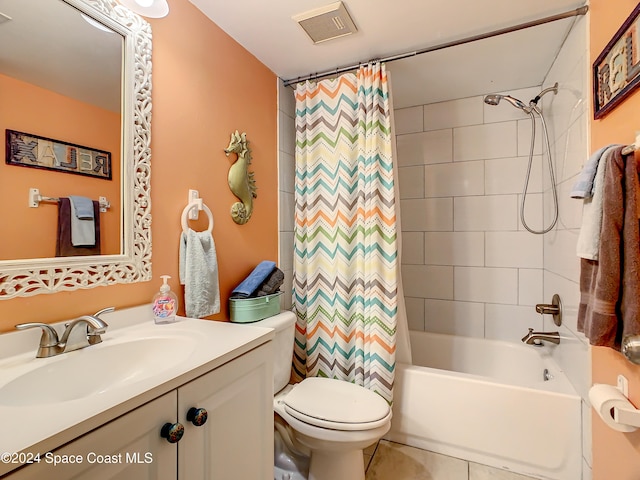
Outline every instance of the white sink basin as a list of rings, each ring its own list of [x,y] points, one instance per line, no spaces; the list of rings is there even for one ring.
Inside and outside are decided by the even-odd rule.
[[[30,367],[5,384],[0,387],[0,405],[13,406],[21,406],[51,404],[70,401],[97,395],[109,390],[147,378],[183,361],[192,354],[197,344],[194,338],[176,335],[169,337],[160,336],[119,342],[111,342],[107,340],[100,344],[45,359],[30,359],[28,363]]]

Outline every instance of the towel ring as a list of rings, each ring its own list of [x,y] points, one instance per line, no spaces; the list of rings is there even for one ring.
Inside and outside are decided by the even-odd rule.
[[[187,218],[189,211],[194,208],[205,211],[209,219],[209,224],[207,230],[210,234],[212,232],[214,224],[213,216],[211,210],[203,203],[200,204],[196,202],[194,202],[187,205],[183,210],[181,217],[181,223],[184,234],[189,230]]]

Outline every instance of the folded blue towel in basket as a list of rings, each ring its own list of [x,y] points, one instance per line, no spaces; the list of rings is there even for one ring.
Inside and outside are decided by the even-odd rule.
[[[232,292],[232,297],[238,298],[242,298],[251,296],[271,273],[277,267],[274,261],[261,261],[254,269]]]

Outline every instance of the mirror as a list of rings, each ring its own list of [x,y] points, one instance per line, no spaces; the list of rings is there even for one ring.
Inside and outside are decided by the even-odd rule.
[[[0,111],[0,126],[4,135],[6,130],[17,130],[55,141],[110,153],[110,178],[44,168],[35,168],[0,162],[0,191],[5,196],[0,204],[0,217],[14,230],[5,230],[0,241],[0,299],[112,284],[149,280],[151,275],[150,206],[151,29],[147,22],[113,0],[0,0],[0,40],[3,45],[26,45],[37,51],[50,50],[39,60],[35,54],[23,53],[19,56],[30,60],[22,65],[0,54],[0,82],[18,82],[28,85],[27,93],[8,116]],[[99,215],[102,244],[99,255],[55,257],[57,209],[55,202],[41,202],[37,208],[29,208],[29,192],[25,186],[39,188],[41,196],[50,197],[81,195],[97,200],[100,195],[107,198],[111,207]],[[47,35],[38,47],[27,27],[14,29],[10,41],[1,36],[16,18],[28,14],[29,5],[34,25]],[[48,100],[60,98],[81,104],[81,110]],[[0,87],[0,101],[18,96]],[[47,32],[43,28],[43,16],[56,27]],[[42,12],[45,5],[56,8],[55,12]],[[45,67],[46,73],[34,73],[37,67]],[[82,67],[75,69],[83,55],[85,59]],[[65,20],[49,21],[60,14]],[[52,119],[47,124],[40,121],[47,116]],[[22,9],[9,12],[13,5]],[[107,112],[103,118],[94,112]],[[65,59],[58,56],[59,52],[66,53]]]

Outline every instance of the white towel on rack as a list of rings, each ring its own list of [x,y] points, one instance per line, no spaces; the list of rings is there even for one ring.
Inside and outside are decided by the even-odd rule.
[[[182,232],[181,236],[179,260],[179,271],[180,283],[185,286],[185,309],[187,317],[196,318],[201,318],[220,312],[220,300],[217,259],[214,240],[210,231],[196,232],[189,228],[186,232]]]
[[[582,222],[576,246],[576,252],[578,257],[590,260],[598,260],[600,244],[601,229],[603,212],[603,197],[604,177],[609,157],[610,152],[620,146],[616,145],[610,145],[602,154],[598,162],[593,185],[593,197],[583,199]]]

